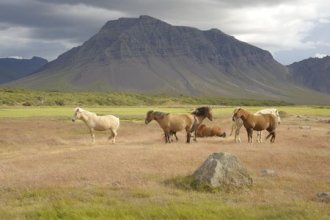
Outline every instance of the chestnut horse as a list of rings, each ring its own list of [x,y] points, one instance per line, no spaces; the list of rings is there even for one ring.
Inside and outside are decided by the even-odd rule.
[[[269,134],[266,138],[266,140],[271,136],[270,142],[273,143],[275,140],[276,134],[276,130],[278,123],[277,119],[274,115],[270,114],[265,114],[255,115],[241,108],[237,108],[234,112],[233,117],[232,116],[233,121],[240,119],[243,121],[243,124],[247,131],[248,137],[248,142],[252,144],[252,140],[253,130],[259,131],[266,130],[270,133]]]
[[[199,125],[196,132],[196,136],[199,137],[211,137],[215,136],[222,137],[226,137],[226,132],[221,128],[216,126],[212,127],[208,127],[204,124],[200,124],[202,125]]]

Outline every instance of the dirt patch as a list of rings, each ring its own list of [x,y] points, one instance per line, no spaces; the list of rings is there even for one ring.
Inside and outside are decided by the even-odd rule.
[[[250,194],[250,199],[258,201],[294,199],[298,198],[309,199],[319,191],[330,190],[325,188],[330,185],[330,175],[326,167],[330,167],[330,136],[326,135],[329,130],[328,124],[314,121],[304,121],[294,118],[282,121],[274,145],[268,142],[248,144],[245,129],[241,129],[242,144],[234,144],[233,137],[223,138],[199,138],[197,143],[185,144],[185,133],[178,133],[179,141],[171,144],[165,144],[163,135],[161,130],[155,122],[146,125],[142,122],[122,122],[116,144],[111,144],[107,139],[107,134],[103,132],[96,133],[96,143],[92,144],[88,131],[84,124],[61,120],[35,119],[2,119],[0,126],[0,188],[50,187],[55,186],[72,186],[76,187],[85,186],[134,187],[138,186],[155,187],[169,187],[162,184],[166,180],[182,176],[189,176],[212,152],[229,152],[237,156],[247,168],[256,183]],[[229,130],[231,121],[226,118],[219,118],[214,121],[205,124],[220,126]],[[276,171],[276,178],[266,178],[260,175],[260,170],[266,167]],[[299,129],[299,126],[311,126],[313,129]]]

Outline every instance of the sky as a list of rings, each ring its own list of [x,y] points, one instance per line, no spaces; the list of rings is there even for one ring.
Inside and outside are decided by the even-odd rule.
[[[166,0],[42,0],[0,0],[0,57],[30,58],[35,55],[52,60],[73,47],[80,45],[98,32],[101,27],[108,21],[117,19],[121,17],[138,17],[142,15],[148,15],[160,19],[173,25],[190,26],[205,30],[216,28],[240,40],[270,51],[276,60],[285,65],[311,57],[323,57],[330,54],[330,0]]]

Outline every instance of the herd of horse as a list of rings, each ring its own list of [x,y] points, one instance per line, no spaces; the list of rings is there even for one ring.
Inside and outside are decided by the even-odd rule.
[[[151,121],[155,120],[163,130],[165,139],[165,143],[172,143],[174,136],[178,142],[177,132],[184,131],[186,132],[186,142],[190,143],[191,136],[195,142],[197,137],[209,137],[213,136],[222,137],[226,137],[226,133],[223,128],[217,126],[209,127],[202,123],[206,118],[211,121],[213,120],[212,108],[208,106],[203,106],[195,109],[193,112],[180,114],[159,112],[151,110],[146,113],[145,124],[149,124]],[[255,113],[251,113],[244,109],[239,107],[234,109],[232,117],[232,127],[230,135],[235,131],[235,142],[241,142],[239,132],[242,126],[244,126],[247,132],[248,138],[248,143],[252,143],[253,139],[252,140],[253,131],[257,131],[257,142],[262,142],[261,132],[265,130],[269,132],[266,138],[266,140],[270,137],[270,142],[273,143],[276,137],[276,129],[281,120],[277,109],[273,108],[261,110]],[[95,141],[94,131],[110,131],[109,139],[114,143],[117,135],[117,131],[120,125],[120,121],[118,117],[110,115],[99,116],[92,112],[90,112],[79,107],[76,107],[72,119],[73,122],[78,119],[83,121],[89,129],[93,144]]]

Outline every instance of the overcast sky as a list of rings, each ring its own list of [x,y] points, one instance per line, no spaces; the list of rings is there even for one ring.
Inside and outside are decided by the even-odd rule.
[[[196,27],[202,30],[216,28],[241,40],[270,51],[276,60],[284,64],[289,64],[310,57],[330,55],[330,0],[166,0],[88,0],[0,0],[0,57],[17,57],[30,58],[34,56],[40,56],[52,61],[62,53],[76,46],[81,44],[95,34],[109,20],[113,20],[122,17],[137,17],[141,15],[149,15],[165,21],[173,25],[182,25]]]

